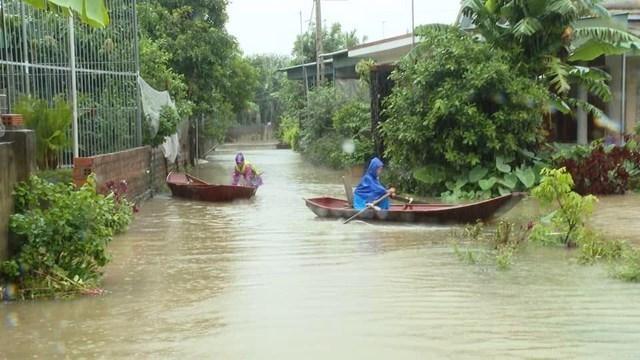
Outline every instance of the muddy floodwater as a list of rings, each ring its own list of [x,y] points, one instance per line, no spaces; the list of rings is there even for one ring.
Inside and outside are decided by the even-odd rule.
[[[512,270],[505,272],[459,262],[448,240],[453,228],[410,225],[381,225],[356,221],[344,226],[340,220],[320,220],[304,206],[303,196],[342,195],[341,173],[310,166],[291,150],[245,150],[246,158],[263,169],[265,183],[253,200],[229,204],[213,204],[174,199],[164,193],[143,204],[128,232],[114,240],[109,248],[113,258],[105,273],[106,296],[78,298],[74,300],[0,304],[0,359],[439,359],[640,359],[640,286],[608,278],[606,266],[577,266],[571,253],[556,249],[530,249],[518,257]],[[607,234],[640,244],[639,196],[602,198],[593,222]],[[212,182],[230,182],[234,151],[218,151],[193,172]],[[527,214],[533,206],[531,201],[523,201],[509,216]]]

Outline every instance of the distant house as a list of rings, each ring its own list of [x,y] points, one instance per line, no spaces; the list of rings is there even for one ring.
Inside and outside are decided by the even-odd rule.
[[[619,126],[621,133],[631,133],[640,121],[640,101],[637,100],[640,95],[640,83],[638,80],[640,76],[640,56],[634,54],[632,55],[608,56],[604,61],[604,67],[612,75],[611,87],[613,95],[612,100],[608,103],[604,109],[612,121],[616,122]],[[617,17],[622,21],[627,23],[628,30],[636,36],[640,36],[640,1],[626,1],[605,1],[603,4]]]
[[[320,55],[324,63],[324,76],[326,80],[348,93],[357,86],[358,76],[354,67],[362,60],[373,60],[375,65],[371,73],[371,86],[370,91],[372,119],[372,129],[376,129],[380,119],[381,102],[391,92],[392,84],[388,77],[396,63],[409,53],[416,39],[410,34],[398,36],[361,44],[349,49],[345,49],[330,53]],[[280,71],[286,72],[288,79],[293,80],[305,81],[309,88],[315,87],[317,63],[315,62],[280,69]],[[381,146],[376,135],[376,147],[381,153]]]
[[[624,134],[631,133],[640,121],[640,83],[638,79],[640,75],[640,56],[630,55],[608,56],[597,59],[591,64],[605,70],[613,76],[611,81],[612,99],[607,103],[598,103],[597,98],[587,98],[602,109],[609,118],[605,120],[597,119],[584,115],[577,118],[556,114],[551,134],[555,141],[585,143],[592,140],[608,136],[618,137]],[[376,63],[371,75],[371,96],[372,126],[374,130],[380,121],[381,101],[389,94],[393,85],[388,77],[397,62],[410,52],[417,39],[410,34],[398,36],[361,44],[349,49],[344,49],[331,53],[320,55],[324,63],[324,75],[327,80],[339,87],[345,88],[352,87],[358,78],[355,69],[356,64],[362,59],[372,59]],[[625,23],[633,34],[640,36],[640,1],[618,0],[620,1],[604,1],[604,6],[608,8],[618,21]],[[309,88],[315,87],[316,71],[316,62],[281,69],[292,80],[306,80]],[[474,27],[469,19],[460,15],[455,23],[463,29],[470,30]],[[589,95],[583,92],[585,100]]]

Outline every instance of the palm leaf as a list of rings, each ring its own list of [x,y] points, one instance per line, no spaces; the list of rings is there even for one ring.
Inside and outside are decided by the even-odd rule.
[[[611,91],[607,82],[611,80],[611,76],[601,69],[579,66],[573,66],[569,72],[569,77],[575,82],[584,86],[593,94],[597,96],[604,101],[610,101],[611,97]]]
[[[569,66],[556,57],[546,57],[547,65],[547,69],[545,73],[545,77],[548,78],[550,84],[554,90],[558,94],[564,94],[568,93],[571,88],[568,78],[569,72]]]
[[[550,93],[548,108],[559,111],[563,114],[568,115],[566,114],[571,114],[572,110],[570,106],[561,98],[555,94],[554,93]]]
[[[577,14],[577,9],[574,4],[572,0],[558,0],[556,1],[552,1],[548,8],[548,12],[557,14],[564,17],[568,15]]]
[[[574,36],[577,38],[593,39],[614,45],[627,43],[636,45],[636,49],[640,48],[640,39],[625,30],[615,28],[607,26],[594,26],[592,27],[576,27],[574,30]]]
[[[593,105],[586,101],[581,100],[572,98],[567,99],[567,101],[571,106],[575,108],[579,108],[590,114],[600,122],[605,123],[612,122],[602,110]]]
[[[516,38],[521,38],[526,36],[530,36],[542,29],[542,25],[538,19],[530,17],[526,17],[521,20],[514,26],[512,31]]]

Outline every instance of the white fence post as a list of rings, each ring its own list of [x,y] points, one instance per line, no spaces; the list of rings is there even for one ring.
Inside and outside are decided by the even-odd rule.
[[[75,32],[73,15],[71,15],[68,20],[69,28],[69,51],[71,79],[71,94],[73,117],[72,129],[73,139],[73,152],[74,158],[79,157],[78,125],[78,113],[77,90],[76,58],[75,49]]]

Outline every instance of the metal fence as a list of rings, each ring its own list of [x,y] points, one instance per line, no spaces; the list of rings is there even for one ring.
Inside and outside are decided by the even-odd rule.
[[[73,144],[61,151],[60,165],[72,164],[73,156],[89,156],[123,150],[141,145],[141,118],[140,97],[137,85],[138,65],[136,0],[107,0],[111,21],[107,29],[93,29],[70,18],[53,13],[35,9],[20,0],[0,0],[1,21],[0,36],[0,112],[11,113],[18,102],[28,96],[53,102],[58,96],[66,99],[73,108],[73,125],[68,131]]]

